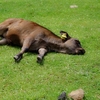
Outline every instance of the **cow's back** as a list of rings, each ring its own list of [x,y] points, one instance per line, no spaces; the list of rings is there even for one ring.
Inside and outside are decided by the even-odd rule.
[[[46,41],[48,41],[50,39],[55,38],[53,37],[57,38],[57,37],[54,33],[40,25],[34,22],[26,20],[20,19],[19,19],[12,18],[8,19],[1,24],[6,25],[4,26],[8,27],[8,31],[6,35],[6,37],[7,39],[12,41],[12,43],[14,43],[16,45],[20,45],[22,46],[24,41],[26,38],[30,38],[30,36],[33,40],[34,42],[34,40],[43,39]]]

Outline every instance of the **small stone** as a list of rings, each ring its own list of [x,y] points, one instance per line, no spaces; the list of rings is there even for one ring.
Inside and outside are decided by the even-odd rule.
[[[78,6],[76,5],[70,5],[70,8],[78,8]]]
[[[58,100],[67,100],[66,92],[61,92],[63,93],[58,96]]]
[[[72,99],[75,100],[83,100],[84,94],[84,90],[82,89],[78,89],[74,91],[73,91],[67,95]]]

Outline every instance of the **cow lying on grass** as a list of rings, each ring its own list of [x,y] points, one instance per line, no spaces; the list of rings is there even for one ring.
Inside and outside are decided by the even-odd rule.
[[[0,36],[3,38],[0,41],[0,45],[7,45],[5,44],[11,45],[20,46],[22,47],[20,52],[16,55],[14,57],[15,61],[18,62],[22,59],[23,54],[28,51],[38,51],[37,62],[42,62],[44,55],[48,52],[54,51],[57,52],[68,54],[84,54],[85,52],[85,51],[81,46],[80,41],[69,36],[67,32],[62,31],[60,32],[62,37],[60,37],[56,35],[52,32],[46,28],[34,22],[21,19],[17,19],[11,18],[6,20],[0,24]]]

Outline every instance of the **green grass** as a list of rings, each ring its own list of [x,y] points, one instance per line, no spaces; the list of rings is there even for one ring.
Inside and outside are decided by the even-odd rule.
[[[25,19],[34,21],[48,28],[54,32],[56,33],[54,34],[60,35],[59,32],[61,30],[67,31],[72,37],[74,37],[78,38],[81,42],[86,51],[85,55],[81,56],[76,56],[68,55],[57,53],[50,53],[45,56],[44,64],[42,65],[37,64],[36,61],[37,54],[33,53],[26,53],[20,63],[15,63],[13,59],[13,56],[17,54],[20,50],[20,48],[18,48],[7,46],[0,46],[0,100],[57,100],[58,95],[62,92],[65,91],[69,93],[73,90],[80,88],[84,89],[85,93],[85,96],[87,100],[100,100],[100,43],[99,45],[100,39],[100,1],[98,0],[61,0],[14,0],[1,0],[0,3],[0,22],[8,18],[23,18]],[[75,8],[71,9],[69,5],[73,5],[74,4],[78,5],[78,8]]]

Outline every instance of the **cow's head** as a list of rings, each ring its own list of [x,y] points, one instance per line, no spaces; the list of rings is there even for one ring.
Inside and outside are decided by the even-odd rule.
[[[62,40],[64,43],[64,45],[67,51],[66,52],[66,53],[71,54],[76,54],[81,55],[85,53],[85,50],[83,49],[79,40],[74,38],[70,37],[67,32],[61,31],[60,30]]]

